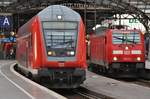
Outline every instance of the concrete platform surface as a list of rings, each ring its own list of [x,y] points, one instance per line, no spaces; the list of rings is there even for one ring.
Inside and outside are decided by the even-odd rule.
[[[116,99],[150,99],[150,88],[134,84],[128,83],[123,82],[109,78],[104,77],[91,72],[87,71],[87,79],[82,86],[88,89],[93,91],[104,95],[109,96]]]
[[[66,99],[66,98],[50,90],[35,83],[20,75],[16,75],[18,74],[14,72],[10,66],[11,65],[16,62],[14,61],[0,61],[0,99]]]
[[[147,60],[145,64],[145,68],[148,69],[150,69],[150,61]]]

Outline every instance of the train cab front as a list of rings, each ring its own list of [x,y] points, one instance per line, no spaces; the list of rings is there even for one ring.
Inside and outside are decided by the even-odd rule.
[[[43,31],[45,43],[45,48],[44,50],[45,54],[43,54],[43,68],[45,68],[38,72],[42,76],[48,76],[50,80],[51,86],[54,88],[75,88],[82,84],[85,79],[86,60],[86,52],[85,52],[81,41],[82,37],[81,36],[80,37],[81,33],[78,33],[78,22],[43,22]],[[50,28],[52,29],[47,29],[46,26],[48,25],[52,25],[53,23],[53,27]],[[58,29],[57,24],[61,25],[60,26]],[[65,25],[66,27],[63,26]]]
[[[111,67],[116,70],[120,72],[121,73],[125,73],[129,74],[136,73],[139,71],[141,71],[145,68],[144,45],[144,38],[142,34],[140,32],[136,31],[124,31],[116,32],[116,31],[112,33],[112,48]]]

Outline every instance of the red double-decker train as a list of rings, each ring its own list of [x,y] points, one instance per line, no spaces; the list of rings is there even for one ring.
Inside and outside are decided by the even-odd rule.
[[[110,74],[114,77],[114,76],[119,77],[137,77],[139,72],[143,72],[145,68],[145,57],[144,38],[144,34],[139,30],[135,29],[131,30],[132,29],[123,28],[123,26],[114,26],[110,28],[105,28],[101,27],[97,29],[96,28],[96,33],[91,35],[90,38],[90,66],[94,71],[99,72],[104,72]]]
[[[51,86],[51,88],[75,88],[82,84],[85,79],[87,65],[86,64],[86,49],[85,34],[84,25],[80,15],[78,13],[67,7],[59,5],[53,5],[48,7],[41,11],[25,24],[21,27],[19,29],[18,34],[16,52],[17,50],[17,55],[16,55],[18,63],[18,67],[27,75],[34,78],[38,77],[39,78],[46,78],[49,82],[49,86]]]

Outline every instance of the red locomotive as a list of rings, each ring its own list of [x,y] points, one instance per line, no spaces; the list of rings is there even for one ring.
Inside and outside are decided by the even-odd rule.
[[[16,58],[17,56],[18,65],[25,74],[29,76],[41,78],[47,78],[49,81],[49,85],[51,85],[51,88],[75,88],[82,84],[85,79],[87,65],[86,64],[86,50],[85,33],[83,21],[78,13],[67,7],[59,5],[53,5],[48,7],[41,11],[18,30],[17,47],[16,49],[17,53]]]
[[[117,29],[116,27],[104,29],[103,27],[96,29],[96,33],[91,35],[90,38],[90,63],[91,63],[90,67],[97,72],[104,72],[112,75],[118,77],[137,77],[138,73],[144,71],[145,65],[145,58],[144,39],[144,35],[141,31],[136,29],[130,30],[126,28],[126,29],[119,25]]]

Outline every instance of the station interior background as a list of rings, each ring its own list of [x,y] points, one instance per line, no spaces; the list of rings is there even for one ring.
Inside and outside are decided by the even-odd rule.
[[[15,59],[15,52],[16,42],[17,32],[18,28],[24,24],[41,10],[45,8],[50,5],[62,5],[67,6],[75,10],[80,13],[84,21],[85,27],[86,25],[87,43],[88,41],[88,36],[94,27],[107,26],[110,24],[118,24],[127,25],[131,28],[135,28],[139,29],[144,33],[147,38],[149,38],[150,26],[150,0],[0,0],[0,59]]]

